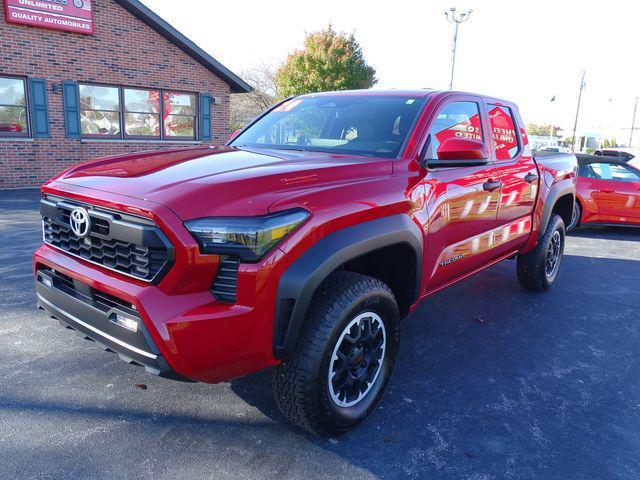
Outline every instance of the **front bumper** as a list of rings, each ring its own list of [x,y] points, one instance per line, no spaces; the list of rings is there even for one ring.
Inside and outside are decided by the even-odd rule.
[[[67,327],[77,331],[85,338],[97,342],[106,350],[117,353],[121,359],[129,363],[143,366],[147,372],[165,377],[179,378],[167,364],[137,312],[125,304],[121,305],[116,301],[106,302],[111,298],[103,294],[95,296],[95,290],[52,269],[41,266],[36,272],[36,290],[38,307],[44,310]],[[137,322],[136,331],[125,329],[112,321],[117,314]]]
[[[135,281],[70,256],[45,243],[34,253],[34,269],[39,306],[66,325],[118,355],[127,362],[143,366],[148,372],[170,378],[216,383],[267,368],[278,363],[273,354],[272,344],[273,332],[274,290],[276,282],[269,282],[261,277],[273,271],[269,266],[246,265],[246,271],[239,273],[238,288],[241,293],[236,304],[226,304],[216,301],[210,291],[182,294],[168,294],[158,286]],[[139,329],[134,334],[109,320],[118,312],[128,315],[137,315]],[[123,310],[118,304],[109,309],[96,304],[94,292],[103,293],[129,305]],[[62,280],[55,278],[57,274],[75,287],[75,291],[64,288]]]

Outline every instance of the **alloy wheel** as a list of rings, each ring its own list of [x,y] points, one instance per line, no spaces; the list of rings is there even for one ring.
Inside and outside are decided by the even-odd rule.
[[[545,274],[547,278],[552,278],[555,274],[559,266],[562,247],[562,239],[560,231],[556,230],[553,234],[547,250],[547,253],[545,261]]]
[[[384,323],[379,315],[373,312],[364,312],[352,319],[344,329],[337,341],[330,360],[328,375],[328,383],[329,391],[332,401],[340,407],[349,407],[355,405],[367,395],[375,383],[381,370],[384,361],[387,338]]]

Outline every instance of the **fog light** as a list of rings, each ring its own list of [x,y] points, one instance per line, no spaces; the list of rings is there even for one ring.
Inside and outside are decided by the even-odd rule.
[[[131,318],[124,316],[120,314],[115,314],[110,317],[110,321],[124,328],[133,332],[137,332],[138,328],[138,322]]]
[[[42,276],[41,279],[43,285],[49,288],[53,287],[52,286],[52,280],[46,277]]]

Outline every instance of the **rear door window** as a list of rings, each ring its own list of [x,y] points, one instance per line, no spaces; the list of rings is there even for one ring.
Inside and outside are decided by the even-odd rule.
[[[506,160],[515,158],[519,150],[519,145],[515,127],[515,123],[512,111],[509,107],[490,104],[488,104],[490,124],[495,146],[496,160]]]

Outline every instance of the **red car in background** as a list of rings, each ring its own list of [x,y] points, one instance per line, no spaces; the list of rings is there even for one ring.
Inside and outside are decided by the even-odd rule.
[[[579,165],[579,174],[573,219],[569,227],[571,229],[583,224],[598,225],[623,225],[640,226],[640,170],[633,160],[629,162],[604,156],[586,155],[577,154]]]

